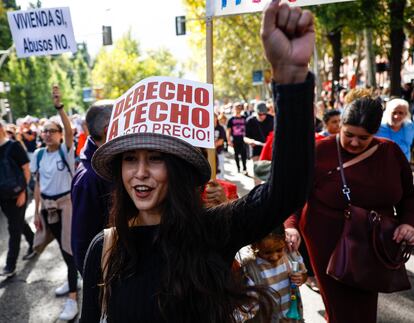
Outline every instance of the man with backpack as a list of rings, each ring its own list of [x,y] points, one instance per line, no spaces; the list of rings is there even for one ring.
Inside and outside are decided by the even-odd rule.
[[[30,166],[31,172],[35,173],[36,181],[34,192],[35,202],[35,224],[36,228],[50,231],[57,241],[68,270],[68,281],[54,291],[57,297],[70,294],[58,319],[63,320],[71,320],[78,314],[77,295],[77,271],[71,249],[71,231],[72,205],[70,193],[75,161],[72,127],[61,102],[61,95],[58,87],[54,86],[52,91],[53,103],[63,125],[57,119],[48,121],[44,124],[41,135],[46,147],[36,150]]]
[[[9,247],[6,260],[6,265],[0,275],[8,278],[16,275],[16,265],[20,249],[20,242],[22,232],[29,245],[28,253],[23,257],[26,260],[33,258],[36,254],[33,250],[33,242],[34,234],[25,219],[25,213],[27,201],[27,196],[26,187],[30,177],[29,160],[26,152],[20,143],[16,141],[8,139],[5,128],[6,124],[3,120],[0,120],[0,206],[8,221],[9,241]]]

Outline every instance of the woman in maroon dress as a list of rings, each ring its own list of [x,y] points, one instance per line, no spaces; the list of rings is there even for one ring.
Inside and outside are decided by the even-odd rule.
[[[373,137],[380,125],[382,113],[382,107],[380,102],[369,97],[356,99],[344,110],[341,129],[339,133],[342,158],[344,163],[354,158],[374,145],[379,144],[378,149],[368,158],[345,169],[345,176],[352,193],[352,201],[354,205],[367,209],[380,210],[396,208],[401,225],[394,232],[394,239],[398,242],[405,240],[410,244],[414,244],[414,192],[412,172],[410,166],[400,148],[394,143],[388,140]],[[302,216],[300,225],[308,248],[312,264],[320,284],[321,292],[326,309],[329,323],[372,323],[376,322],[378,293],[365,291],[348,286],[332,278],[325,273],[331,255],[342,232],[344,220],[344,213],[347,203],[342,192],[342,185],[340,173],[337,169],[338,165],[337,148],[335,135],[324,140],[317,142],[316,151],[316,164],[314,186]]]

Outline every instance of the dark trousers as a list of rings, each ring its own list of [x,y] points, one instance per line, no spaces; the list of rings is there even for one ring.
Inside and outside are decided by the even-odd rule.
[[[62,224],[61,219],[55,223],[49,223],[48,220],[47,211],[42,211],[42,214],[45,220],[46,225],[49,227],[53,235],[56,239],[59,245],[62,256],[66,264],[68,269],[68,273],[67,275],[69,287],[69,292],[77,292],[77,271],[74,259],[74,257],[68,253],[62,248],[61,237]]]
[[[20,247],[21,236],[23,232],[23,234],[30,247],[32,247],[33,243],[34,234],[27,222],[26,222],[25,218],[26,202],[23,206],[19,207],[16,206],[16,199],[9,199],[5,200],[0,200],[0,206],[7,219],[8,223],[9,241],[8,246],[8,250],[6,262],[6,267],[11,270],[15,269],[17,261],[19,255]]]
[[[234,152],[234,156],[236,163],[238,171],[240,171],[240,165],[239,154],[241,157],[243,168],[244,172],[245,171],[247,170],[246,163],[247,157],[245,143],[243,142],[238,142],[234,141],[233,144]]]

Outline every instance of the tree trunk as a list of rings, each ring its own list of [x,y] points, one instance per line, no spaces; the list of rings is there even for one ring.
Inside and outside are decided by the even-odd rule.
[[[340,69],[342,56],[341,43],[341,28],[338,28],[328,33],[327,37],[332,47],[333,51],[333,57],[332,80],[332,87],[331,102],[333,106],[333,104],[335,100],[335,83],[340,81]]]
[[[390,96],[401,96],[401,78],[402,56],[405,37],[403,28],[404,16],[404,11],[406,4],[406,0],[390,0],[390,25],[391,29],[390,38],[391,45],[390,62],[390,72],[391,84],[390,89],[391,91]]]
[[[367,86],[375,88],[376,86],[376,70],[375,59],[372,44],[372,30],[366,27],[363,31],[364,35],[364,39],[365,55],[367,62]]]
[[[357,83],[358,83],[359,77],[360,67],[362,59],[362,52],[361,47],[362,49],[361,42],[361,37],[359,33],[356,35],[356,39],[357,57],[357,62],[355,70],[355,75],[357,79]]]
[[[322,88],[322,84],[320,72],[319,63],[318,50],[317,52],[316,42],[314,46],[313,63],[313,71],[315,75],[316,91],[316,99],[317,101],[320,99]]]

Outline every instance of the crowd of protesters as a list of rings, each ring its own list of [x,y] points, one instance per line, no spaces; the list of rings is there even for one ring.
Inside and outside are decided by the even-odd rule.
[[[378,292],[364,292],[336,281],[326,273],[326,266],[342,227],[341,213],[347,202],[341,194],[341,178],[337,170],[336,151],[347,162],[367,150],[378,151],[372,158],[347,172],[353,190],[352,201],[367,207],[397,208],[401,223],[395,232],[395,240],[414,244],[414,191],[410,163],[414,132],[410,103],[401,98],[378,97],[368,89],[341,90],[336,105],[327,105],[324,94],[321,101],[314,103],[314,79],[307,67],[313,48],[314,35],[312,15],[308,12],[290,8],[275,1],[269,6],[264,15],[262,37],[266,56],[272,66],[274,79],[272,86],[274,100],[230,103],[215,109],[215,147],[217,158],[217,180],[210,180],[210,168],[203,152],[184,142],[165,135],[142,133],[125,136],[120,140],[105,141],[112,110],[112,101],[97,102],[88,109],[85,117],[66,115],[58,85],[52,88],[52,101],[58,115],[47,120],[28,116],[16,121],[16,125],[0,121],[0,206],[8,221],[9,243],[5,267],[0,275],[10,278],[15,275],[22,234],[29,245],[23,259],[28,261],[40,254],[48,242],[47,232],[58,242],[67,270],[67,281],[55,290],[56,296],[69,295],[58,319],[69,321],[79,315],[78,292],[81,275],[84,279],[81,322],[244,322],[303,322],[303,302],[298,287],[305,283],[323,296],[328,322],[375,322]],[[240,199],[226,180],[225,153],[232,154],[239,176],[252,176],[257,187]],[[35,234],[25,219],[25,211],[32,195],[35,202]],[[249,257],[234,259],[235,254],[245,245],[251,245]],[[9,174],[15,174],[15,192],[6,191],[6,181],[13,181]],[[292,51],[283,51],[284,46],[298,46],[303,55],[295,56]],[[391,165],[384,176],[378,176],[385,161]],[[253,160],[254,170],[247,170],[247,159]],[[284,26],[274,22],[283,17],[288,20]],[[316,141],[316,166],[314,162],[314,141]],[[300,231],[306,243],[301,245]]]

